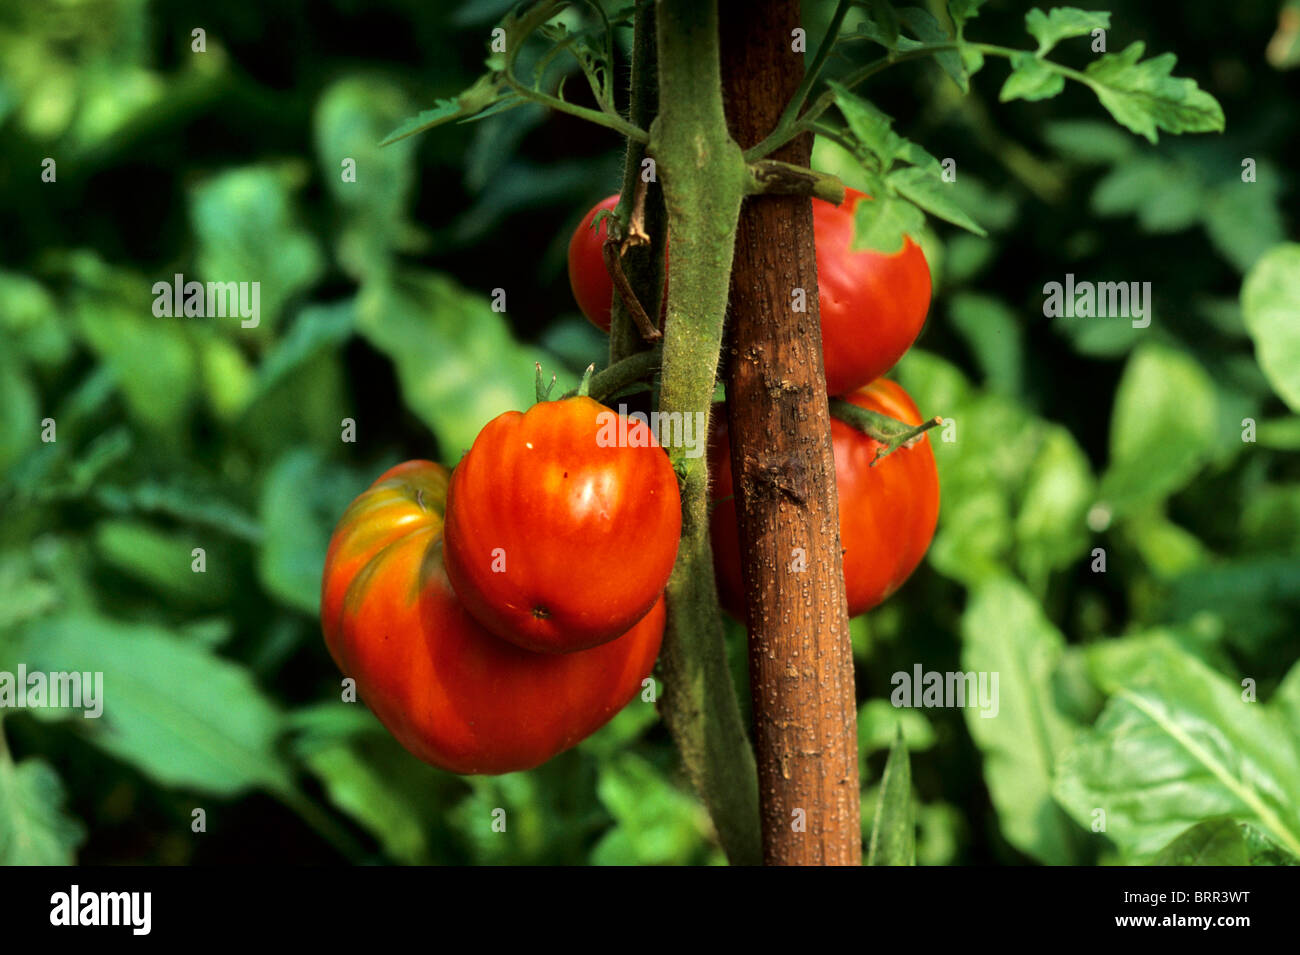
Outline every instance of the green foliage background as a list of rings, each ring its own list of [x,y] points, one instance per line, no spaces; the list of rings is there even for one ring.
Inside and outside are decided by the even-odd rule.
[[[109,707],[99,721],[50,709],[4,713],[0,754],[0,862],[719,863],[722,859],[653,707],[636,701],[596,736],[532,773],[464,780],[408,757],[362,706],[345,706],[315,619],[324,546],[344,505],[384,468],[412,456],[454,462],[490,416],[531,401],[533,361],[571,380],[605,348],[571,303],[563,249],[582,211],[619,186],[620,144],[607,132],[528,106],[380,148],[377,142],[415,112],[466,87],[480,71],[487,33],[508,4],[399,1],[203,5],[193,0],[67,0],[0,7],[0,343],[0,668],[103,670]],[[1178,6],[1113,2],[1108,50],[1142,39],[1223,103],[1227,132],[1147,142],[1112,124],[1088,91],[1070,88],[1054,100],[998,104],[1006,64],[988,64],[965,97],[933,63],[902,64],[860,90],[937,158],[957,157],[956,202],[990,234],[926,231],[937,293],[923,337],[895,372],[925,412],[953,420],[956,441],[931,433],[941,472],[941,525],[926,562],[900,594],[854,624],[866,830],[882,797],[892,815],[915,813],[916,833],[884,833],[872,857],[950,863],[1293,862],[1300,853],[1300,263],[1292,172],[1300,78],[1264,60],[1278,4],[1195,1]],[[180,272],[188,279],[261,281],[261,322],[153,317],[151,286]],[[891,676],[915,667],[1000,672],[1000,712],[894,709]],[[1043,318],[1043,283],[1078,279],[1153,283],[1154,321]],[[967,32],[1026,47],[1023,4],[991,2]],[[853,184],[860,173],[839,146],[819,141],[814,163]],[[816,39],[834,4],[808,1],[809,36]],[[736,679],[746,687],[742,628],[731,626]],[[1087,63],[1087,38],[1062,42],[1063,62]],[[900,729],[912,759],[885,761]],[[508,810],[507,834],[490,830],[495,807]],[[206,573],[191,572],[192,548],[205,548]],[[206,29],[207,52],[191,52],[193,28]],[[44,158],[57,160],[57,182],[41,182]],[[356,160],[356,183],[341,181],[342,159]],[[355,420],[356,443],[340,441],[342,419]],[[1257,182],[1242,182],[1242,159],[1256,160]],[[42,419],[56,420],[57,441],[41,441]],[[206,810],[207,832],[191,831],[194,809]]]

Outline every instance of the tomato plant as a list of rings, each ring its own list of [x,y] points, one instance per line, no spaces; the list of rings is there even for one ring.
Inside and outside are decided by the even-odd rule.
[[[876,462],[881,443],[843,421],[832,419],[831,426],[838,498],[845,585],[849,616],[855,616],[873,608],[897,590],[919,564],[933,536],[938,516],[939,490],[936,463],[926,435]],[[711,533],[720,594],[724,606],[740,620],[746,619],[729,438],[724,416],[720,414],[710,447],[710,461],[714,477]],[[922,422],[920,412],[900,384],[882,378],[846,397],[853,404],[917,426]]]
[[[382,474],[344,513],[330,543],[323,578],[321,619],[327,645],[342,674],[355,678],[360,696],[395,737],[418,758],[453,772],[494,774],[532,768],[581,740],[610,719],[641,687],[657,656],[665,621],[664,601],[659,597],[628,632],[596,648],[568,654],[536,654],[499,639],[478,624],[452,590],[444,570],[442,549],[448,473],[441,465],[419,460],[403,463]]]
[[[652,608],[667,583],[677,552],[681,523],[677,477],[646,424],[626,419],[588,397],[538,403],[526,413],[506,412],[486,425],[452,475],[447,511],[446,560],[448,575],[465,606],[488,630],[522,647],[539,652],[563,653],[599,645],[623,633]]]

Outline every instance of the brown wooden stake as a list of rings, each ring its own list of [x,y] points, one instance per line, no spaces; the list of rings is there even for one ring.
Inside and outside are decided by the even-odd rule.
[[[739,222],[730,293],[727,396],[731,451],[749,612],[749,654],[762,817],[764,862],[768,864],[860,864],[862,851],[854,679],[843,579],[828,402],[824,384],[811,207],[808,198],[765,195],[746,200]],[[746,149],[769,133],[803,77],[803,53],[792,51],[793,31],[801,25],[799,0],[722,0],[721,41],[724,92],[732,136]],[[779,149],[771,158],[807,166],[812,142],[804,136]]]

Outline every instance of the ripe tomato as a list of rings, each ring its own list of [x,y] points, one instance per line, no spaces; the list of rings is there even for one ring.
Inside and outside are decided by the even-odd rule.
[[[844,203],[838,206],[817,198],[812,199],[823,351],[828,394],[846,395],[873,381],[893,367],[920,334],[931,298],[931,276],[922,249],[908,236],[901,250],[893,254],[851,250],[854,212],[858,202],[871,200],[859,191],[849,189]]]
[[[869,197],[851,188],[840,206],[816,198],[812,200],[823,348],[828,394],[839,395],[853,391],[887,372],[915,341],[924,323],[931,295],[931,276],[922,250],[910,237],[896,254],[850,250],[856,204]],[[598,210],[615,208],[618,195],[603,200],[588,213],[569,243],[569,279],[580,308],[589,320],[607,332],[610,326],[612,284],[600,253],[603,237],[589,227]]]
[[[665,611],[662,598],[628,633],[595,649],[563,655],[534,654],[499,639],[479,626],[453,594],[442,565],[442,531],[449,472],[429,461],[409,461],[386,472],[355,500],[339,522],[329,546],[323,579],[322,626],[331,656],[345,675],[355,678],[362,699],[403,746],[423,761],[457,773],[501,773],[532,768],[571,746],[603,725],[635,695],[654,664],[663,634]]]
[[[596,204],[585,216],[571,237],[568,249],[568,274],[574,297],[581,311],[596,326],[607,332],[610,328],[613,284],[603,259],[602,248],[607,232],[607,222],[603,221],[593,230],[592,223],[596,215],[603,210],[613,211],[620,198],[616,193]]]
[[[452,475],[448,501],[445,549],[447,573],[461,601],[486,629],[524,648],[539,652],[564,653],[595,646],[622,634],[652,609],[668,581],[680,538],[680,503],[676,474],[645,423],[629,420],[587,397],[539,403],[525,413],[506,412],[486,425]]]
[[[879,443],[848,424],[832,418],[831,426],[838,495],[843,563],[849,616],[856,616],[878,605],[899,588],[920,562],[932,538],[937,521],[939,497],[937,469],[927,435],[910,448],[900,448],[871,468]],[[717,414],[718,422],[709,450],[715,506],[711,516],[711,536],[720,595],[727,610],[743,621],[745,604],[729,442],[725,416]],[[916,425],[922,421],[918,410],[901,386],[886,379],[880,379],[846,398],[855,404]]]

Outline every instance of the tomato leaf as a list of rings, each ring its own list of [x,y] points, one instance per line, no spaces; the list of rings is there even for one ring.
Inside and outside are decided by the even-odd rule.
[[[1158,140],[1157,129],[1173,133],[1194,132],[1218,132],[1224,130],[1224,115],[1221,107],[1214,97],[1200,89],[1194,80],[1170,76],[1177,59],[1171,52],[1140,61],[1146,45],[1138,40],[1120,53],[1106,54],[1088,66],[1084,74],[1103,105],[1119,123],[1154,143]]]
[[[1031,9],[1025,16],[1026,29],[1040,43],[1035,55],[1042,57],[1063,39],[1090,34],[1097,29],[1105,30],[1110,28],[1110,13],[1102,11],[1088,11],[1076,8],[1064,7],[1052,9],[1046,14],[1039,8]]]
[[[55,770],[42,759],[30,758],[15,764],[5,754],[0,756],[0,866],[67,866],[75,863],[75,850],[85,838],[85,828],[66,811],[64,787]]]
[[[1065,81],[1063,76],[1032,54],[1026,52],[1014,54],[1011,58],[1012,71],[1000,91],[999,100],[1005,102],[1017,99],[1036,101],[1054,97],[1064,90]]]

